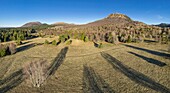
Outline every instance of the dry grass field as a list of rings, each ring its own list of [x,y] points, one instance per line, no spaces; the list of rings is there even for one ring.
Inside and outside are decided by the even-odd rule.
[[[74,39],[71,45],[61,44],[57,46],[49,45],[42,45],[36,43],[44,43],[45,39],[51,41],[58,38],[56,37],[54,38],[37,38],[25,41],[24,40],[24,44],[18,47],[18,51],[16,54],[0,58],[0,93],[62,93],[122,93],[170,93],[170,53],[167,52],[168,48],[168,45],[164,45],[153,43],[139,43],[121,44],[115,45],[104,43],[104,48],[96,48],[92,42],[85,42]],[[22,70],[24,66],[33,61],[43,60],[47,61],[49,65],[53,63],[55,58],[59,55],[66,55],[63,57],[63,61],[59,62],[53,74],[47,79],[42,87],[38,88],[34,88],[28,80],[29,79],[23,79],[24,76]],[[68,47],[68,51],[64,53],[60,52],[64,47]]]

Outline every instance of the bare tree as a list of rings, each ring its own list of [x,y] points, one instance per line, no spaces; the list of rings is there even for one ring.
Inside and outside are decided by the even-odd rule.
[[[34,87],[38,87],[42,86],[45,81],[48,77],[47,71],[47,67],[46,62],[48,61],[42,60],[38,61],[32,62],[27,66],[25,67],[24,71],[27,76],[27,78],[28,76],[31,83],[32,83]]]
[[[10,54],[15,54],[16,52],[16,45],[14,43],[10,43],[9,46],[9,50]]]

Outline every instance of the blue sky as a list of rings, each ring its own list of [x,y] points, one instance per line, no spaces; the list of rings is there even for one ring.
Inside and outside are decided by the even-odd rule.
[[[20,26],[27,22],[35,21],[39,21],[43,23],[47,23],[51,24],[57,22],[63,22],[76,23],[81,24],[86,23],[100,19],[101,19],[107,16],[112,13],[122,13],[127,15],[133,19],[134,20],[141,21],[148,24],[154,24],[163,23],[170,23],[170,9],[169,11],[170,4],[170,0],[0,0],[0,27]]]

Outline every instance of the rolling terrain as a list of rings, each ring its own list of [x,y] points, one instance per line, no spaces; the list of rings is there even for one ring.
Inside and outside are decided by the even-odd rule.
[[[146,24],[141,22],[135,21],[129,17],[123,14],[111,14],[107,17],[87,24],[78,25],[61,22],[50,25],[37,22],[33,22],[27,23],[20,28],[5,28],[1,29],[0,38],[1,43],[0,50],[1,55],[0,56],[0,93],[170,93],[170,54],[169,50],[170,46],[168,45],[170,37],[170,28],[163,28]]]
[[[1,70],[0,79],[0,92],[3,93],[7,92],[8,93],[66,93],[115,93],[137,93],[141,92],[150,93],[160,93],[158,92],[166,93],[170,93],[170,65],[169,61],[170,53],[166,52],[168,48],[168,45],[163,45],[156,43],[139,43],[121,44],[115,45],[107,43],[103,43],[104,48],[96,48],[93,42],[85,42],[78,40],[72,39],[72,45],[67,45],[63,43],[57,46],[49,45],[41,45],[46,39],[50,41],[59,39],[56,37],[52,38],[37,38],[24,41],[26,43],[18,47],[18,51],[16,54],[0,58],[0,72]],[[50,76],[40,88],[34,88],[28,80],[24,78],[23,70],[25,66],[29,63],[33,61],[37,61],[40,60],[46,60],[48,65],[55,65],[51,67],[53,73]]]

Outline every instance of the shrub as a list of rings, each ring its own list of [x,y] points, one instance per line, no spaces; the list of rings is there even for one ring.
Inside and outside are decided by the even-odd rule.
[[[53,40],[52,43],[52,45],[57,45],[57,44],[56,40]]]
[[[0,57],[2,57],[6,55],[6,50],[7,50],[5,46],[1,44],[0,45]]]
[[[21,33],[19,37],[21,40],[25,40],[25,37],[23,33]]]
[[[81,37],[80,39],[84,41],[85,37],[85,34],[83,33],[82,32]]]
[[[74,33],[73,37],[74,39],[78,39],[78,34],[76,33]]]
[[[6,55],[6,50],[4,49],[0,49],[0,57],[2,57]]]
[[[131,43],[132,42],[132,38],[129,34],[127,41],[127,43]]]
[[[169,36],[165,35],[163,36],[162,37],[162,42],[160,43],[164,44],[168,44],[168,40],[169,42],[168,37]]]
[[[21,45],[22,43],[22,41],[21,40],[17,40],[16,43],[17,45]]]
[[[66,41],[64,35],[60,35],[62,36],[59,36],[59,41],[64,42]]]
[[[64,35],[60,35],[59,37],[59,41],[64,42],[68,40],[69,38],[70,40],[70,36],[66,34]]]
[[[86,36],[84,40],[84,42],[88,42],[89,40],[90,39]]]
[[[46,36],[45,35],[41,33],[38,33],[38,36],[42,38]]]
[[[103,44],[101,42],[98,46],[98,48],[103,48]]]
[[[54,38],[51,36],[50,34],[50,38]]]
[[[24,69],[24,71],[27,77],[29,77],[29,80],[34,87],[41,87],[45,81],[48,77],[49,76],[47,72],[48,72],[47,65],[46,66],[46,61],[42,60],[38,61],[32,62],[31,63],[27,65]]]
[[[70,40],[66,42],[66,45],[70,45],[72,42],[72,40]]]
[[[70,39],[69,35],[66,34],[64,35],[65,41],[69,39]]]
[[[44,44],[49,44],[51,43],[47,40],[45,40]]]

